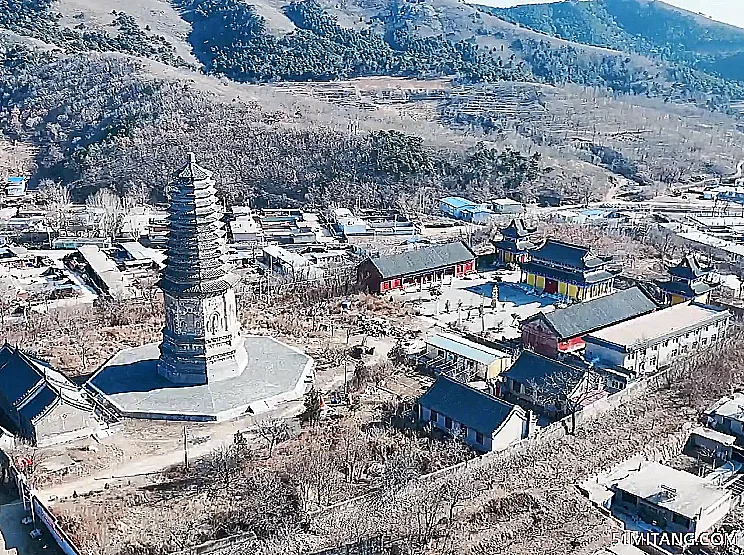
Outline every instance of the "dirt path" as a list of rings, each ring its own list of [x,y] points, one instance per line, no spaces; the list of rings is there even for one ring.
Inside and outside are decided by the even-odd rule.
[[[59,500],[70,497],[74,494],[81,495],[102,490],[106,487],[147,481],[148,476],[184,462],[184,450],[181,443],[175,449],[172,445],[167,451],[149,455],[118,464],[114,467],[72,480],[57,484],[41,487],[37,492],[41,500],[53,504]],[[234,435],[238,430],[245,434],[249,443],[259,443],[259,438],[250,431],[254,423],[253,419],[243,418],[235,421],[218,424],[210,431],[209,438],[204,441],[201,435],[199,442],[187,441],[187,452],[188,460],[198,459],[205,456],[224,445],[232,443]],[[270,414],[271,416],[289,418],[297,415],[303,408],[302,400],[285,405]]]

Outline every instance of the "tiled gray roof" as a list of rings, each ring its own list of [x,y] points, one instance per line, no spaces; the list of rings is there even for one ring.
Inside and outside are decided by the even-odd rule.
[[[514,407],[513,405],[470,387],[445,376],[439,376],[437,380],[418,401],[420,405],[435,411],[465,425],[469,428],[488,435],[492,434],[507,419]]]
[[[548,238],[545,243],[539,248],[532,251],[532,258],[554,262],[554,263],[567,265],[581,269],[591,269],[600,267],[606,264],[608,260],[600,257],[595,254],[587,247],[566,243]]]
[[[639,287],[634,287],[605,296],[577,304],[545,314],[541,314],[524,321],[525,323],[537,317],[542,318],[557,334],[559,339],[566,339],[586,334],[597,330],[653,311],[658,307]]]
[[[211,172],[200,166],[196,162],[195,153],[188,153],[186,164],[176,172],[177,179],[184,180],[195,180],[200,181],[208,179],[213,175]]]
[[[561,373],[575,376],[577,384],[584,372],[578,368],[562,363],[558,361],[538,354],[531,351],[525,350],[520,355],[514,363],[503,376],[522,384],[527,384],[534,382],[541,384],[550,376]]]
[[[0,392],[8,401],[12,405],[18,403],[34,389],[42,378],[35,366],[25,359],[18,350],[6,344],[0,351]]]
[[[81,396],[77,387],[61,374],[37,359],[25,354],[16,348],[6,344],[0,351],[0,393],[18,412],[22,416],[32,422],[42,416],[62,399],[67,403],[87,412],[92,412],[91,408]],[[6,415],[14,419],[14,415]]]
[[[535,245],[528,239],[515,239],[505,238],[493,242],[494,248],[515,253],[522,253],[535,248]]]
[[[522,269],[526,272],[544,276],[548,278],[569,283],[575,283],[580,285],[584,285],[597,283],[611,279],[615,274],[603,268],[585,270],[566,270],[549,266],[534,262],[522,263]]]
[[[523,238],[527,237],[536,231],[536,228],[528,228],[522,219],[518,218],[519,219],[513,219],[509,225],[500,232],[505,237],[513,239]]]
[[[471,261],[476,257],[463,242],[456,242],[442,245],[431,246],[394,255],[370,259],[371,263],[375,266],[384,279],[442,268]]]
[[[689,254],[684,256],[678,265],[669,269],[668,273],[673,276],[684,279],[691,280],[697,279],[711,272],[709,268],[701,268],[694,256]]]
[[[48,386],[44,386],[28,403],[18,410],[21,415],[30,422],[34,422],[59,402],[59,395]]]
[[[706,293],[712,290],[715,287],[703,281],[695,283],[692,283],[680,281],[670,281],[658,281],[656,282],[660,289],[668,293],[688,298],[692,298]]]

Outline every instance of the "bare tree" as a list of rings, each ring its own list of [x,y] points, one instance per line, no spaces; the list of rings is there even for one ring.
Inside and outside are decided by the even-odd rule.
[[[39,200],[45,204],[47,208],[47,222],[50,229],[48,240],[51,248],[52,244],[52,230],[58,237],[66,224],[69,211],[72,205],[72,200],[69,187],[63,186],[50,180],[45,180],[41,182],[38,193]]]
[[[576,427],[576,415],[586,403],[596,397],[598,393],[603,387],[603,379],[596,371],[590,370],[583,371],[578,369],[572,369],[553,373],[539,380],[531,380],[527,383],[532,390],[532,397],[535,404],[555,411],[557,415],[571,416],[570,434],[574,434]]]
[[[5,319],[9,311],[14,308],[14,306],[17,301],[17,290],[9,283],[2,282],[4,283],[0,283],[0,325],[5,325]]]
[[[242,454],[244,450],[240,449],[236,444],[231,445],[224,445],[214,450],[210,455],[208,462],[209,471],[217,478],[218,482],[222,483],[226,488],[230,486],[238,475],[242,467]]]
[[[105,237],[115,240],[121,225],[125,211],[124,204],[119,196],[107,189],[101,189],[86,199],[86,205],[91,212],[97,213],[100,233]]]
[[[276,444],[289,438],[289,429],[286,420],[273,417],[269,417],[261,420],[256,425],[256,433],[267,443],[268,457],[272,456],[274,448]]]

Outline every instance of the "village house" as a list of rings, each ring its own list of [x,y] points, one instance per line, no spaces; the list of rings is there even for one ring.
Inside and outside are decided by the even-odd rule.
[[[475,449],[482,452],[499,451],[518,441],[527,437],[533,425],[529,413],[518,407],[445,376],[439,376],[435,383],[430,387],[418,401],[418,415],[421,423],[429,423],[436,428],[449,435],[460,439]]]
[[[730,512],[732,503],[732,494],[729,489],[715,485],[711,480],[658,463],[642,461],[635,469],[625,469],[622,476],[610,487],[613,494],[610,501],[610,510],[614,516],[624,522],[629,529],[662,532],[690,533],[696,538],[716,525]]]
[[[741,447],[736,445],[737,437],[703,426],[699,426],[691,431],[685,450],[686,453],[698,459],[711,463],[716,467],[721,466],[722,464],[735,458],[739,461],[744,461],[744,451]]]
[[[613,261],[612,257],[603,257],[593,253],[590,248],[571,244],[548,238],[542,246],[530,251],[529,260],[521,265],[521,281],[541,292],[566,297],[575,301],[586,301],[612,292],[614,279],[616,272],[611,266]]]
[[[583,369],[524,349],[510,368],[502,374],[502,380],[497,387],[497,393],[499,397],[546,416],[552,419],[560,419],[568,414],[567,400],[574,400],[578,404],[585,405],[605,396],[604,383],[599,377]]]
[[[704,412],[704,419],[707,426],[720,432],[734,436],[737,440],[739,444],[744,445],[744,393],[735,393],[734,395],[721,399],[715,403],[708,409]]]
[[[477,203],[461,197],[446,197],[440,200],[440,209],[443,214],[452,218],[476,224],[486,224],[495,216],[494,212],[484,203]]]
[[[308,280],[319,279],[323,277],[324,273],[323,269],[315,265],[308,259],[300,254],[277,245],[266,245],[262,251],[262,261],[269,269],[272,273],[287,276],[299,280]]]
[[[437,374],[441,373],[466,383],[476,379],[485,380],[491,380],[495,378],[511,364],[511,355],[501,350],[483,345],[454,334],[441,332],[429,336],[426,340],[426,352],[422,361],[428,369]]]
[[[82,395],[78,387],[46,363],[22,352],[6,343],[0,350],[0,427],[5,428],[17,437],[40,447],[90,436],[98,427],[91,405]]]
[[[489,204],[492,211],[498,214],[521,214],[525,212],[525,208],[522,203],[508,198],[493,199]]]
[[[529,256],[529,251],[537,247],[530,238],[537,230],[537,228],[526,226],[523,220],[521,219],[513,219],[507,227],[501,230],[502,239],[493,242],[495,250],[496,260],[503,265],[527,263]]]
[[[658,308],[657,304],[637,286],[615,293],[546,313],[540,312],[521,322],[522,345],[546,356],[555,356],[559,353],[567,353],[579,351],[585,347],[584,336],[615,324],[652,312]]]
[[[27,178],[20,176],[9,176],[6,181],[5,194],[9,197],[16,197],[14,198],[23,197],[26,195],[27,187]]]
[[[728,311],[701,304],[686,302],[629,320],[600,330],[585,336],[584,340],[586,344],[585,359],[598,364],[625,368],[637,374],[652,373],[671,364],[676,360],[701,350],[710,348],[718,344],[726,335],[729,323],[730,315]]]
[[[718,286],[709,279],[713,268],[705,268],[700,266],[693,255],[688,254],[675,266],[668,269],[669,279],[655,282],[661,291],[666,304],[674,305],[688,301],[693,301],[705,304],[709,303],[711,291]]]
[[[362,289],[372,292],[381,293],[414,285],[423,285],[443,282],[448,277],[460,277],[475,271],[476,256],[462,241],[426,247],[398,254],[368,258],[357,267],[357,280]]]
[[[102,294],[118,300],[131,298],[133,294],[132,287],[133,283],[130,277],[123,273],[105,251],[94,245],[84,245],[77,248],[76,252],[72,253],[64,258],[65,262],[70,269],[78,271],[86,275],[90,281]]]

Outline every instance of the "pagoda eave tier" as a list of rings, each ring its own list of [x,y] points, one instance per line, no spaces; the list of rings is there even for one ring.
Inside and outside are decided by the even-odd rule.
[[[202,281],[196,276],[196,281],[182,282],[175,281],[168,276],[164,276],[159,282],[159,286],[163,292],[167,293],[173,296],[184,297],[206,297],[221,294],[234,287],[239,281],[239,276],[229,273],[218,279]]]

